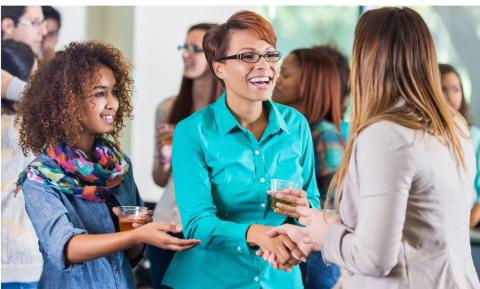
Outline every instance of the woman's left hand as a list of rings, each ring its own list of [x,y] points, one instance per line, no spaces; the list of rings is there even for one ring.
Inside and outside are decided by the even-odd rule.
[[[291,205],[284,204],[277,201],[276,206],[274,210],[276,213],[285,215],[292,218],[297,218],[300,216],[298,212],[298,208],[309,208],[310,206],[308,201],[306,192],[302,190],[294,189],[285,189],[277,192],[275,196],[276,198],[286,202],[290,203]]]
[[[299,222],[305,226],[304,228],[307,236],[309,236],[302,241],[306,244],[309,244],[313,246],[315,251],[319,251],[324,243],[326,233],[332,224],[340,223],[340,218],[336,211],[319,210],[317,209],[307,208],[301,207],[303,208],[298,208],[299,218]]]

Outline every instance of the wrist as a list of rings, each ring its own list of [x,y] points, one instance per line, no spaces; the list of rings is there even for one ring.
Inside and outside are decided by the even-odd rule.
[[[159,164],[163,166],[171,164],[171,160],[172,160],[171,156],[167,158],[165,158],[161,156],[157,158],[159,159],[158,160]]]
[[[133,229],[133,230],[126,232],[130,234],[130,238],[132,241],[131,243],[135,246],[136,246],[147,243],[146,242],[146,238],[144,234],[143,235],[143,230],[139,229]]]
[[[247,244],[250,246],[260,246],[260,241],[262,237],[267,230],[269,230],[269,227],[263,225],[253,224],[248,229],[246,238],[247,240]]]
[[[247,231],[246,238],[247,243],[249,246],[256,245],[255,240],[256,242],[256,235],[255,231],[256,229],[256,225],[251,225],[248,229]]]

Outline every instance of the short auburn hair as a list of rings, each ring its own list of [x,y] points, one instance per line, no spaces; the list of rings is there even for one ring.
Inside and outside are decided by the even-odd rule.
[[[243,10],[235,13],[224,23],[209,30],[204,36],[202,46],[210,68],[214,72],[212,63],[225,56],[231,42],[230,33],[233,30],[249,30],[255,33],[260,39],[265,41],[275,47],[277,39],[272,25],[264,18],[260,15],[251,11]]]

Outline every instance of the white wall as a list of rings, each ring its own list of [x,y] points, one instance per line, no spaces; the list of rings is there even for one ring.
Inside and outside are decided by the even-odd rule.
[[[64,46],[73,41],[82,41],[86,40],[86,32],[87,10],[86,6],[54,6],[54,8],[58,10],[61,15],[62,21],[62,25],[59,36],[59,40],[56,47],[56,50],[63,50]]]
[[[163,191],[153,183],[151,174],[154,151],[154,125],[155,109],[158,103],[164,98],[175,95],[178,91],[181,79],[183,66],[181,57],[176,47],[184,42],[185,35],[188,27],[199,22],[211,22],[224,23],[235,11],[247,9],[260,12],[260,7],[233,6],[171,7],[135,7],[134,24],[134,74],[136,91],[133,102],[134,108],[134,117],[131,133],[131,158],[134,169],[134,175],[137,185],[144,200],[156,202]]]

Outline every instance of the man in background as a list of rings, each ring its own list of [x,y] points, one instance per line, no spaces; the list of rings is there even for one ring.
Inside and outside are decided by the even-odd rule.
[[[47,23],[44,17],[41,6],[1,6],[1,34],[2,40],[10,39],[27,44],[31,47],[35,54],[39,55],[42,50],[42,46],[44,37],[47,33]],[[20,98],[25,86],[25,82],[13,76],[2,69],[1,74],[1,97],[16,101]]]

